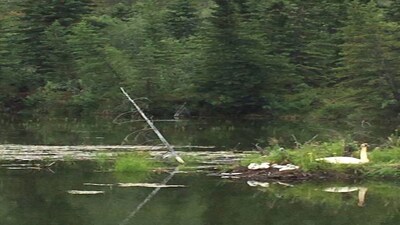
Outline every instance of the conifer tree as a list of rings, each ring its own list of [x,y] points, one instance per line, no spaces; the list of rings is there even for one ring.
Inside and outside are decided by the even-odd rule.
[[[191,35],[193,35],[197,28],[199,20],[196,9],[195,9],[190,1],[184,0],[178,0],[172,3],[167,9],[166,16],[166,22],[167,30],[177,39],[187,38]]]
[[[18,46],[15,43],[16,35],[13,26],[14,21],[15,23],[15,18],[9,14],[13,12],[6,12],[6,9],[10,9],[2,2],[0,4],[0,12],[3,13],[0,17],[0,107],[1,107],[0,111],[6,110],[10,110],[17,107],[21,104],[21,99],[18,95],[20,86],[22,86],[19,79],[21,75],[18,70],[19,62],[17,54],[16,55]]]
[[[293,0],[288,3],[286,8],[287,20],[285,28],[287,31],[284,38],[287,44],[287,49],[291,62],[296,67],[296,74],[300,75],[306,85],[313,88],[326,86],[330,82],[333,77],[333,69],[339,58],[338,54],[339,50],[338,45],[341,43],[337,32],[340,27],[344,17],[343,0],[329,1],[309,1]]]
[[[396,22],[400,22],[400,0],[392,0],[390,5],[389,6],[387,10],[387,18],[391,21]]]
[[[24,66],[29,69],[37,72],[41,78],[38,78],[39,84],[44,84],[46,79],[49,77],[47,73],[54,73],[53,68],[51,65],[52,46],[46,45],[50,42],[45,39],[52,36],[45,32],[50,26],[58,26],[59,31],[58,35],[66,35],[67,31],[62,29],[67,29],[71,24],[78,22],[83,15],[89,12],[90,0],[65,0],[61,1],[43,0],[27,0],[21,4],[22,6],[21,27],[20,29],[21,43],[25,50],[24,54],[21,56]]]
[[[398,60],[400,56],[394,47],[399,45],[399,41],[395,38],[395,34],[399,31],[399,25],[385,21],[383,11],[376,6],[372,1],[366,4],[362,4],[355,1],[349,5],[348,19],[346,25],[343,29],[344,44],[342,45],[343,65],[341,73],[344,86],[353,88],[353,94],[349,97],[364,109],[379,111],[380,108],[384,108],[388,106],[399,106],[400,100],[400,89],[399,76],[400,67]]]
[[[252,59],[254,47],[257,47],[256,42],[241,35],[240,26],[240,17],[237,4],[231,1],[223,0],[215,0],[216,6],[210,19],[210,25],[207,31],[207,38],[205,46],[205,58],[204,73],[197,79],[199,90],[205,102],[214,108],[222,112],[233,113],[246,113],[259,111],[265,103],[262,93],[266,79],[265,75],[261,72],[261,68],[258,61]]]
[[[67,37],[71,26],[81,20],[84,15],[90,12],[91,0],[65,0],[61,1],[45,0],[28,0],[20,2],[21,9],[19,14],[18,27],[16,43],[18,44],[20,65],[23,79],[19,82],[25,85],[20,88],[20,92],[27,92],[26,99],[27,104],[34,105],[39,102],[47,100],[48,92],[58,92],[66,91],[76,73],[74,63],[67,41]]]
[[[114,82],[118,80],[109,78],[116,75],[110,72],[106,59],[105,48],[107,40],[101,36],[97,29],[86,21],[82,21],[71,28],[71,33],[68,37],[68,44],[71,50],[76,65],[77,75],[82,90],[95,95],[103,92]]]

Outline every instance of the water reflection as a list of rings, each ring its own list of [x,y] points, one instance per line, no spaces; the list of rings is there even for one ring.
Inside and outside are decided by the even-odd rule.
[[[263,120],[224,120],[210,119],[206,120],[160,121],[154,123],[169,141],[175,145],[210,145],[222,148],[253,149],[257,143],[262,147],[272,144],[291,145],[296,141],[303,143],[317,136],[318,141],[329,140],[336,138],[344,139],[350,136],[354,139],[373,142],[371,138],[385,138],[393,131],[390,126],[384,126],[384,131],[377,126],[365,128],[361,131],[357,131],[357,137],[353,137],[355,128],[332,126],[327,124]],[[89,118],[85,119],[55,118],[46,118],[33,120],[25,119],[0,119],[0,125],[4,128],[0,130],[0,143],[25,144],[65,145],[100,144],[139,144],[160,144],[155,136],[151,133],[140,134],[139,130],[143,130],[144,123],[140,122],[118,124],[114,124],[112,118]]]
[[[357,205],[361,207],[364,207],[365,205],[365,199],[368,188],[366,187],[350,187],[347,186],[343,187],[332,187],[326,188],[323,190],[327,192],[340,193],[349,193],[351,192],[358,191],[358,201]]]
[[[250,224],[254,225],[275,224],[290,225],[295,224],[306,225],[310,224],[369,225],[385,224],[390,225],[398,225],[400,207],[399,184],[394,183],[331,184],[319,183],[303,183],[288,185],[273,183],[251,187],[244,181],[229,181],[203,175],[189,174],[175,174],[168,183],[188,185],[186,188],[169,188],[161,189],[131,217],[132,210],[138,208],[143,202],[155,189],[144,188],[92,187],[84,186],[83,183],[118,183],[123,179],[111,173],[95,173],[85,170],[78,170],[58,171],[54,174],[39,172],[11,172],[0,171],[0,224],[15,225],[33,224],[42,225],[72,224],[77,225],[114,225],[122,223],[148,225],[154,224],[173,225],[179,224],[202,225],[214,224],[225,225],[237,225]],[[88,189],[93,190],[103,190],[106,194],[95,196],[83,196],[69,195],[66,190],[77,189]],[[143,178],[142,182],[160,182],[169,175],[164,174]],[[341,193],[330,193],[325,190],[336,191]],[[125,178],[124,182],[129,182],[129,178]]]

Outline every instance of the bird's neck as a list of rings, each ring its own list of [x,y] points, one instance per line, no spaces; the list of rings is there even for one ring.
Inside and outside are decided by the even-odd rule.
[[[360,154],[360,158],[361,162],[369,162],[369,160],[367,154],[367,148],[365,147],[364,146],[361,150]]]

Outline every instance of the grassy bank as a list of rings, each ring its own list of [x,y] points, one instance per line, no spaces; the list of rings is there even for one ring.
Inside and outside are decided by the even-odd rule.
[[[312,143],[304,145],[297,149],[291,149],[283,150],[277,147],[266,149],[266,155],[261,155],[258,153],[252,154],[242,160],[240,165],[246,166],[253,162],[259,163],[266,162],[281,164],[285,164],[290,163],[299,166],[301,170],[305,172],[316,173],[326,172],[340,174],[349,175],[361,178],[396,178],[400,177],[400,146],[390,146],[378,147],[368,150],[368,155],[370,162],[356,165],[340,164],[332,164],[322,161],[317,161],[316,159],[325,157],[338,156],[344,156],[347,152],[347,155],[356,158],[360,158],[360,150],[346,151],[344,147],[346,145],[341,141],[337,141],[330,143]]]

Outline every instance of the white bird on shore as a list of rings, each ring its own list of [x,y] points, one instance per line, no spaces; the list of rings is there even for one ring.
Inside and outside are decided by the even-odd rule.
[[[270,168],[270,163],[266,162],[262,162],[264,163],[251,163],[248,165],[248,169],[253,170],[266,169]]]
[[[369,160],[367,154],[368,143],[364,143],[362,144],[361,145],[360,156],[359,160],[358,158],[350,157],[328,157],[315,159],[318,161],[323,161],[334,164],[361,164],[369,162]]]

